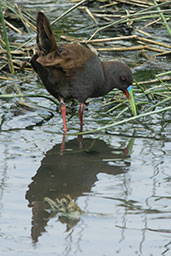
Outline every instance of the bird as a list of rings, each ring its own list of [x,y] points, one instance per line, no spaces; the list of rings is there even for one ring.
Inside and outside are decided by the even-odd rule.
[[[67,133],[66,116],[66,102],[71,99],[76,99],[80,105],[78,113],[79,115],[81,131],[83,126],[83,122],[84,104],[88,98],[94,98],[106,95],[110,91],[116,88],[122,91],[130,101],[131,107],[134,115],[136,115],[136,109],[133,96],[132,89],[133,75],[131,70],[127,64],[117,61],[101,61],[99,57],[87,47],[77,43],[56,43],[56,41],[48,19],[44,13],[40,11],[37,14],[37,48],[36,52],[32,57],[30,61],[31,65],[42,81],[45,87],[49,93],[59,100],[61,113],[63,120],[63,125],[64,133]]]

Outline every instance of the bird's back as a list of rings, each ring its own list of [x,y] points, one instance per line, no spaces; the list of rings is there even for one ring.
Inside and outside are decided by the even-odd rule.
[[[89,49],[79,44],[74,43],[70,44],[69,43],[57,45],[53,34],[51,30],[49,21],[43,13],[39,12],[37,16],[37,53],[33,56],[31,60],[31,64],[35,71],[36,71],[43,82],[46,88],[53,96],[57,98],[61,97],[65,99],[72,98],[76,98],[80,101],[83,102],[89,97],[93,96],[99,88],[98,87],[103,79],[103,71],[101,63],[98,57]]]

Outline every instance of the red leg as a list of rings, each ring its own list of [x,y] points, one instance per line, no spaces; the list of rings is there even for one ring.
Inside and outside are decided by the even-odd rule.
[[[60,147],[60,155],[62,156],[64,154],[65,148],[65,142],[66,132],[64,132],[61,146]]]
[[[80,125],[80,131],[82,131],[83,124],[83,120],[84,108],[84,103],[80,103],[79,113]]]
[[[66,119],[66,107],[64,102],[62,98],[61,101],[61,105],[60,109],[61,107],[61,112],[63,120],[64,132],[65,134],[67,132]]]

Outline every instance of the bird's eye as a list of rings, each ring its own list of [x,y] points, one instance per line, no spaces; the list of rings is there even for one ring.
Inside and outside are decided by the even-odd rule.
[[[121,76],[121,81],[124,81],[122,82],[126,81],[126,80],[125,76]]]

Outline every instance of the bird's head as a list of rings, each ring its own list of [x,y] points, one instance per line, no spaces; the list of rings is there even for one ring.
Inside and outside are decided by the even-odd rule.
[[[113,62],[111,66],[113,66],[111,72],[112,70],[111,77],[112,75],[111,81],[111,85],[115,88],[119,89],[119,90],[123,91],[129,101],[133,115],[136,116],[137,114],[136,107],[134,99],[133,90],[132,83],[133,85],[133,77],[131,69],[126,64],[119,62],[115,61],[117,62]]]

